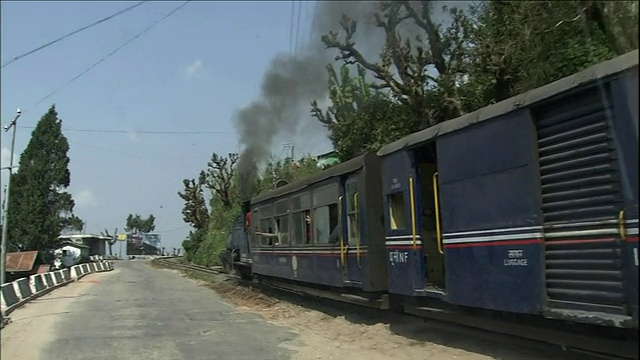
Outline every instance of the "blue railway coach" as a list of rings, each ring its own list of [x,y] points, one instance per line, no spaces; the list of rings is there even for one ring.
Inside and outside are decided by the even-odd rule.
[[[638,328],[638,54],[637,50],[553,83],[408,136],[382,148],[378,153],[381,159],[386,251],[389,292],[415,300],[437,298],[456,305],[526,314],[543,314],[547,317],[621,327]],[[326,283],[339,283],[339,277]],[[313,275],[303,275],[310,282]]]
[[[372,153],[360,156],[321,172],[307,179],[282,186],[251,200],[252,242],[252,272],[264,279],[287,280],[286,286],[291,289],[296,285],[315,286],[318,291],[325,291],[324,296],[338,293],[352,295],[341,300],[367,303],[383,308],[388,307],[387,286],[386,255],[382,215],[379,157]]]
[[[377,154],[366,154],[322,171],[312,177],[274,189],[251,200],[244,210],[250,213],[250,231],[245,232],[240,218],[230,239],[230,253],[242,272],[288,289],[354,302],[414,312],[423,309],[439,310],[484,309],[531,319],[529,315],[638,330],[638,54],[636,50],[539,88],[410,135],[380,149]]]

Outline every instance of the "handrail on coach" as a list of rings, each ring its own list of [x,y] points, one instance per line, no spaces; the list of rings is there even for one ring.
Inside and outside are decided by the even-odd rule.
[[[436,228],[436,237],[439,254],[443,254],[442,236],[441,232],[440,221],[440,211],[438,191],[438,172],[435,172],[433,176],[433,187],[434,197]]]
[[[354,193],[354,203],[355,209],[356,225],[358,228],[358,235],[356,239],[356,243],[357,263],[358,267],[361,267],[360,258],[360,249],[361,237],[359,234],[360,227],[359,224],[359,209],[358,202],[359,192]]]
[[[340,257],[343,268],[345,267],[346,248],[344,245],[344,241],[343,232],[341,228],[339,233],[340,247]],[[343,196],[338,197],[338,206],[339,218],[341,222],[342,220],[342,210]]]
[[[625,211],[623,208],[619,213],[618,220],[619,232],[622,240],[626,240],[625,221],[625,216],[624,218]]]
[[[412,242],[412,243],[414,250],[417,246],[417,241],[416,218],[415,204],[414,191],[414,182],[413,177],[410,176],[409,179],[410,203],[411,217]]]

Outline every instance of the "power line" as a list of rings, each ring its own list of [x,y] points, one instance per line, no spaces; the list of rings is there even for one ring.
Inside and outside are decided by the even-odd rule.
[[[231,131],[143,131],[136,131],[99,129],[78,129],[62,128],[63,131],[77,132],[100,133],[111,133],[126,134],[130,133],[141,134],[164,134],[187,135],[215,134],[234,134],[237,132]],[[18,128],[32,129],[36,128],[33,126],[19,126]]]
[[[1,67],[2,68],[16,61],[39,51],[54,44],[67,38],[80,32],[88,29],[116,17],[129,11],[130,11],[148,1],[142,1],[134,5],[124,9],[98,21],[67,34],[57,39],[36,48],[14,58],[4,63]]]
[[[291,55],[293,48],[293,31],[294,27],[295,7],[295,1],[291,0],[291,13],[290,22],[289,41],[289,54]]]
[[[318,9],[320,4],[320,0],[316,0],[312,18],[311,30],[309,34],[309,43],[313,43],[314,39],[315,31],[316,30],[317,18]]]
[[[33,105],[32,108],[38,105],[52,96],[62,89],[69,85],[90,71],[104,61],[135,40],[140,37],[166,19],[172,15],[183,7],[191,1],[186,1],[180,5],[164,16],[134,36],[126,42],[120,46],[110,53],[105,56],[85,70],[70,80],[66,83],[43,98]]]
[[[191,227],[191,225],[186,225],[181,227],[172,229],[159,231],[153,231],[153,233],[165,233],[172,232],[180,230]]]
[[[297,21],[296,30],[295,41],[294,56],[297,56],[300,27],[302,8],[302,1],[300,0],[298,3],[298,10]]]

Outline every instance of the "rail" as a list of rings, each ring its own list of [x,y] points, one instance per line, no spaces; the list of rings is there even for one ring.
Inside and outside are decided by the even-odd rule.
[[[223,271],[222,267],[207,267],[199,265],[194,264],[184,263],[175,261],[180,258],[174,257],[169,258],[158,258],[153,261],[171,268],[175,268],[183,270],[189,270],[196,271],[209,274],[218,275],[228,275]]]

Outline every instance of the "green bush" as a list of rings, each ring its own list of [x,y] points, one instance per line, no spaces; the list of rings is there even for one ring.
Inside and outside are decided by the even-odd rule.
[[[198,244],[197,249],[194,254],[192,261],[197,264],[205,266],[217,266],[221,265],[220,258],[220,254],[226,250],[226,241],[235,220],[240,214],[241,210],[239,205],[235,205],[230,209],[226,209],[220,204],[216,202],[209,223],[209,227],[202,242]],[[216,211],[217,208],[221,210]]]
[[[199,229],[194,232],[190,232],[190,233],[187,239],[183,241],[184,255],[189,262],[195,262],[197,252],[200,246],[205,240],[207,233],[205,229]]]

